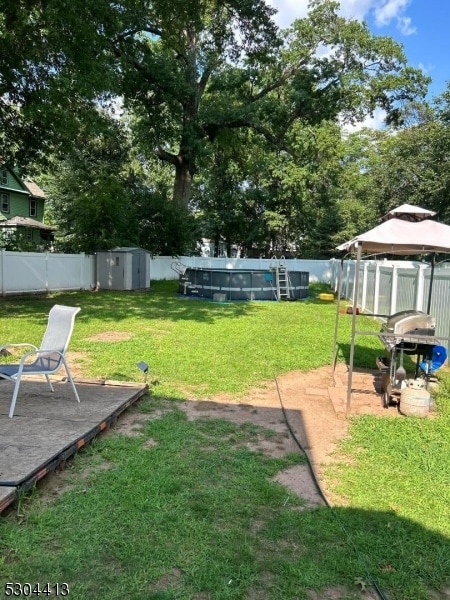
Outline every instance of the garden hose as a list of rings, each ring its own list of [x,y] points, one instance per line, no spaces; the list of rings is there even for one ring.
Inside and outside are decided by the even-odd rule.
[[[333,509],[334,507],[329,501],[318,480],[308,454],[301,444],[291,426],[284,406],[282,400],[276,375],[274,378],[278,396],[284,419],[290,433],[294,441],[306,458],[309,469],[315,485],[326,506],[331,509],[331,513],[345,534],[348,541],[352,547],[358,560],[365,572],[367,578],[375,590],[378,596],[382,600],[388,600],[374,577],[368,569],[349,533],[342,522],[341,522]]]

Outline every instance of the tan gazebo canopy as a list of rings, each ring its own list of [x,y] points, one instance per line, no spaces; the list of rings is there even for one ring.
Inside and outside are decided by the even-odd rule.
[[[360,260],[363,254],[386,254],[409,255],[444,253],[450,253],[450,226],[438,222],[430,219],[435,213],[409,204],[404,204],[386,214],[381,224],[337,247],[338,251],[356,254],[353,305],[355,309],[358,296]],[[347,413],[350,409],[351,403],[352,378],[356,329],[356,310],[353,310],[347,400]],[[341,281],[339,281],[338,304],[335,329],[333,369],[336,361],[336,345],[339,314],[339,302],[341,290]],[[430,285],[430,296],[432,285],[432,279]]]

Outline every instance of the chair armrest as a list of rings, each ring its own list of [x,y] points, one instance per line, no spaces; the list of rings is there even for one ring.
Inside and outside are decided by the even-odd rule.
[[[32,350],[20,356],[20,361],[18,364],[18,372],[19,378],[23,371],[26,366],[35,364],[40,354],[47,355],[57,355],[61,358],[57,360],[59,366],[60,363],[60,359],[64,359],[64,354],[57,350]],[[55,368],[48,369],[44,368],[39,368],[36,370],[43,373],[48,372],[54,372]]]
[[[37,357],[41,354],[48,355],[52,355],[56,354],[60,356],[61,357],[63,357],[63,353],[62,353],[58,350],[47,350],[49,349],[44,350],[40,350],[36,348],[35,349],[27,352],[22,355],[20,361],[22,363],[24,363],[28,357],[35,355],[37,355]]]
[[[9,356],[13,354],[13,353],[8,350],[9,348],[30,347],[34,349],[34,351],[37,351],[37,347],[33,344],[29,343],[20,343],[16,344],[7,344],[0,346],[0,356]]]
[[[16,344],[5,344],[1,346],[0,347],[0,352],[4,350],[5,349],[17,347],[31,347],[35,349],[33,350],[37,350],[37,348],[34,344],[28,343],[18,343]]]

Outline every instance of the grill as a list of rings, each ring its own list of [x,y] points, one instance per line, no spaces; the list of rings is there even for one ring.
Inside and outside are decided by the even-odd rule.
[[[407,310],[396,313],[388,318],[382,327],[380,338],[383,342],[387,350],[391,351],[397,346],[403,344],[404,352],[411,354],[424,353],[420,350],[426,350],[426,347],[435,345],[439,342],[435,337],[435,318],[421,311],[413,310]]]
[[[433,349],[440,342],[435,336],[436,321],[434,317],[421,311],[413,310],[406,310],[391,315],[383,325],[379,337],[389,354],[389,358],[378,357],[377,362],[378,368],[382,371],[383,403],[386,408],[390,405],[392,395],[398,396],[406,384],[406,373],[403,367],[403,353],[417,356],[415,377],[417,378],[421,361],[430,361]],[[398,354],[401,358],[397,367],[397,360]]]

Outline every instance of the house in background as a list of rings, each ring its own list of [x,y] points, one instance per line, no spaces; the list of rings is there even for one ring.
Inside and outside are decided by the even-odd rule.
[[[21,179],[14,169],[3,166],[0,169],[0,247],[13,250],[32,251],[49,249],[53,243],[55,228],[44,224],[44,216],[45,194],[34,182]]]

